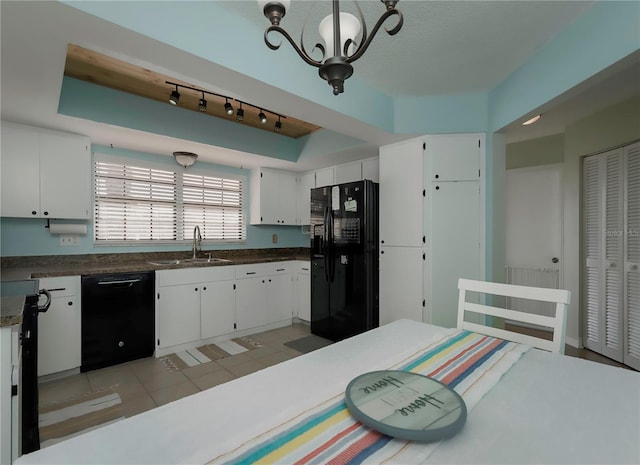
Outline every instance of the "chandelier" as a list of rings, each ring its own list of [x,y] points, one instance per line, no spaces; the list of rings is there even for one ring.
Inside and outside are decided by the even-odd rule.
[[[288,33],[279,25],[285,14],[291,0],[258,0],[259,6],[272,25],[265,30],[264,38],[266,45],[273,50],[277,50],[281,44],[273,44],[268,37],[269,33],[273,31],[280,33],[287,40],[302,59],[310,65],[319,68],[319,75],[332,86],[334,95],[338,95],[344,91],[344,81],[353,74],[353,68],[351,64],[363,56],[381,26],[389,17],[394,15],[398,16],[398,23],[391,29],[384,29],[390,35],[395,35],[403,26],[403,16],[395,7],[399,0],[379,0],[384,4],[386,9],[374,26],[369,36],[364,18],[358,2],[354,0],[360,19],[349,13],[340,12],[339,0],[332,0],[333,6],[333,13],[322,20],[319,26],[319,32],[326,45],[316,43],[314,48],[319,49],[322,53],[322,60],[316,60],[310,57],[305,48],[303,40],[305,27],[303,25],[299,47]],[[362,29],[359,45],[354,41]]]

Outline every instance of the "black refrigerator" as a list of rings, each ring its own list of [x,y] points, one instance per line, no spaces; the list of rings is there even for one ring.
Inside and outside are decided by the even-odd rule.
[[[368,180],[311,189],[311,214],[310,223],[311,245],[311,333],[333,341],[338,341],[379,326],[378,293],[378,184]]]

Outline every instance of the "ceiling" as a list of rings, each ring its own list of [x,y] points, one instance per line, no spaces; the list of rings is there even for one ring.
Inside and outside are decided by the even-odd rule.
[[[378,145],[395,141],[398,137],[300,98],[280,98],[274,111],[369,143],[348,150],[305,158],[293,163],[175,138],[62,115],[57,112],[68,44],[75,44],[192,85],[243,100],[248,78],[237,76],[236,85],[223,89],[202,85],[212,82],[212,64],[187,53],[57,2],[21,2],[1,1],[2,119],[89,135],[96,144],[167,155],[177,150],[197,152],[204,161],[245,167],[266,166],[301,171],[317,168],[376,154]],[[362,59],[354,63],[355,75],[361,80],[391,96],[447,95],[491,91],[527,60],[537,50],[594,4],[590,1],[401,1],[397,4],[405,19],[403,29],[395,36],[389,37],[381,30]],[[545,114],[538,124],[524,128],[517,122],[503,129],[507,141],[512,142],[561,132],[568,123],[630,96],[640,94],[638,56],[605,72],[539,109]],[[236,15],[257,31],[264,30],[268,24],[254,0],[218,1],[221,16],[210,20],[213,25],[229,14]],[[297,39],[312,2],[295,1],[281,24]],[[376,0],[360,1],[369,30],[381,12],[381,4]],[[308,28],[328,13],[328,3],[320,0],[311,14]],[[264,52],[271,64],[282,50],[272,52],[264,45]],[[308,49],[318,39],[308,32]],[[358,81],[346,81],[345,93]],[[352,2],[342,1],[344,9],[352,8]],[[230,38],[228,48],[233,46],[234,38]],[[186,2],[196,7],[200,2]]]

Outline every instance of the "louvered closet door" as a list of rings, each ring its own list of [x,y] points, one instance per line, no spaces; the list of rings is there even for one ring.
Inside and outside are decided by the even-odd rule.
[[[625,148],[625,196],[624,200],[625,206],[625,222],[624,229],[626,233],[624,236],[625,242],[624,284],[625,288],[624,303],[625,310],[624,319],[625,328],[624,363],[640,371],[640,143],[636,143]]]
[[[586,315],[586,331],[585,346],[615,360],[622,361],[623,347],[622,317],[623,299],[622,288],[623,284],[622,265],[624,236],[623,185],[622,169],[623,165],[622,150],[618,149],[585,159],[584,168],[584,178],[585,194],[584,198],[586,275],[585,291]]]

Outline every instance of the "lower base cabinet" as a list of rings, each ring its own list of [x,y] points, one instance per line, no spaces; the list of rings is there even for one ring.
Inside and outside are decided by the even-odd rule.
[[[236,303],[235,284],[233,280],[227,281],[203,283],[200,295],[200,319],[201,331],[200,335],[201,339],[206,339],[234,332],[236,320]]]
[[[71,277],[40,278],[39,283],[40,289],[47,289],[51,294],[52,299],[49,309],[38,316],[38,377],[77,368],[81,366],[81,302],[80,298],[81,280],[80,275]]]
[[[298,262],[296,276],[297,280],[296,285],[296,314],[298,318],[309,323],[311,319],[311,283],[310,266],[309,262]]]
[[[157,347],[162,355],[168,353],[175,346],[194,346],[199,342],[222,336],[264,328],[273,328],[286,322],[291,323],[294,313],[294,304],[300,301],[296,293],[296,262],[278,262],[228,266],[161,270],[156,272]],[[310,281],[303,288],[303,297],[306,301],[305,307],[310,309]],[[307,263],[307,282],[309,280]]]
[[[163,286],[157,294],[158,336],[157,347],[167,347],[192,342],[200,339],[200,289],[198,284],[186,284],[171,286]]]

